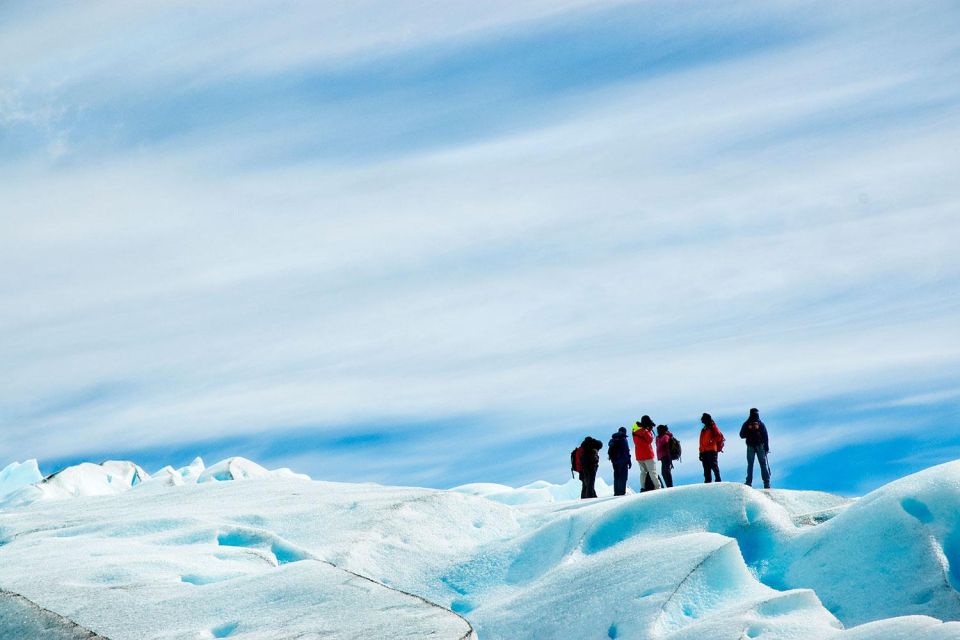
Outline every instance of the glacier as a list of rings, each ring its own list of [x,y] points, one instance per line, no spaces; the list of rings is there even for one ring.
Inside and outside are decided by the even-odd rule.
[[[82,463],[42,479],[35,460],[0,470],[0,638],[210,639],[381,638],[517,639],[522,638],[785,640],[815,638],[842,640],[960,639],[960,461],[937,466],[891,483],[857,500],[805,491],[760,491],[735,483],[684,486],[614,498],[608,486],[598,486],[599,499],[579,501],[579,483],[537,483],[517,488],[483,482],[445,490],[315,481],[286,469],[270,470],[237,456],[206,467],[200,458],[183,468],[166,467],[152,474],[131,462]]]

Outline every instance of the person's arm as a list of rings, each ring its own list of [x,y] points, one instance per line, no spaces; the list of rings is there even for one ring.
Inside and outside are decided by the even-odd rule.
[[[748,422],[744,422],[742,426],[739,434],[742,439],[746,439],[748,434]]]
[[[766,452],[769,452],[769,446],[768,433],[764,425],[761,421],[760,426],[765,453]]]

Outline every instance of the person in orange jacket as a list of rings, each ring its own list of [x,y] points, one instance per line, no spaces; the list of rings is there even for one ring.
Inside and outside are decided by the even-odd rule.
[[[711,483],[711,471],[715,482],[721,482],[718,460],[718,454],[723,451],[725,438],[708,412],[704,413],[701,418],[702,426],[699,443],[699,456],[703,466],[705,483]]]
[[[650,416],[644,415],[639,422],[635,423],[632,434],[634,443],[635,456],[641,471],[640,485],[642,489],[648,477],[656,490],[662,488],[656,466],[656,460],[653,448],[654,436],[653,432],[654,424]]]

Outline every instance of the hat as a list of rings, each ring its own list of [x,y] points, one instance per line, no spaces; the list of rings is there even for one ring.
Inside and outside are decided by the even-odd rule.
[[[709,413],[703,413],[701,417],[701,421],[704,425],[708,425],[712,423],[714,421]]]
[[[618,430],[619,433],[626,434],[626,428],[624,427],[620,427]]]
[[[657,425],[657,430],[659,434],[662,434],[668,431],[668,426],[666,425]]]

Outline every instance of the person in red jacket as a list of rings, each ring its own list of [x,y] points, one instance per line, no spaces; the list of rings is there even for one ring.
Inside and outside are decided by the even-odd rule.
[[[701,418],[702,426],[699,443],[700,459],[704,470],[705,483],[711,483],[711,471],[715,482],[721,482],[718,460],[718,454],[723,451],[725,438],[709,414],[705,412]]]
[[[653,448],[654,437],[653,432],[654,424],[650,416],[644,415],[639,422],[635,423],[632,434],[635,448],[635,454],[641,473],[640,483],[641,489],[648,478],[651,482],[654,489],[662,488],[656,468],[656,461]]]

